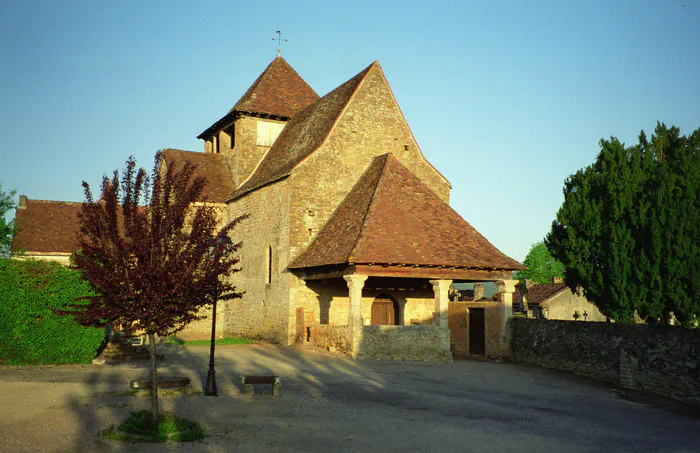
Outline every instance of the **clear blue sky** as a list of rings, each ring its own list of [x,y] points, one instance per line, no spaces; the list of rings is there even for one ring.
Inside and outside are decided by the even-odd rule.
[[[276,54],[275,31],[280,28],[289,41],[283,44],[283,56],[321,96],[378,59],[426,158],[453,183],[451,205],[500,250],[521,261],[531,245],[546,234],[562,200],[564,178],[594,161],[600,139],[615,136],[632,145],[642,128],[650,134],[658,120],[679,127],[684,135],[700,126],[700,0],[560,1],[354,1],[164,2],[90,1],[4,2],[0,16],[0,184],[36,199],[82,201],[81,180],[97,185],[101,175],[122,167],[129,154],[149,169],[156,149],[169,147],[201,151],[204,145],[195,137],[227,112]]]

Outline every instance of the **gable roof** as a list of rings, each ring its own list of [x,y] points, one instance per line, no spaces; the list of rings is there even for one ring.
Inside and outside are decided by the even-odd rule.
[[[230,196],[233,200],[251,191],[289,175],[291,170],[317,149],[325,140],[350,99],[366,76],[372,67],[380,67],[376,61],[362,71],[320,99],[296,114],[286,126],[252,175]]]
[[[310,247],[290,264],[289,268],[300,268],[342,264],[381,264],[458,267],[476,269],[520,270],[524,267],[498,250],[390,153],[376,158],[336,210]]]
[[[234,185],[227,167],[222,155],[217,154],[171,149],[166,148],[163,152],[164,159],[167,165],[174,164],[179,168],[186,163],[190,163],[196,166],[194,177],[201,176],[207,178],[207,183],[198,201],[207,201],[219,203],[223,203],[231,192],[234,190]]]
[[[279,118],[285,120],[293,117],[296,113],[317,100],[319,96],[281,56],[277,56],[267,67],[227,114],[198,136],[198,138],[207,138],[232,122],[239,113]]]
[[[554,283],[550,284],[535,284],[527,288],[526,296],[528,304],[536,304],[540,305],[566,289],[567,289],[566,283]]]
[[[81,210],[83,203],[73,202],[38,200],[27,200],[25,209],[17,208],[15,216],[16,231],[12,243],[12,252],[20,251],[46,253],[71,253],[78,249],[76,234],[79,230],[79,222],[78,215]]]

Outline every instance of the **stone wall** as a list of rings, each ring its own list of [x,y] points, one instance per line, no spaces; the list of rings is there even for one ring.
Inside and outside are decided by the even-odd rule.
[[[293,327],[295,316],[294,309],[290,305],[290,274],[286,269],[289,257],[289,195],[287,181],[284,180],[257,190],[229,204],[228,211],[230,219],[242,214],[247,214],[248,218],[239,224],[234,231],[234,242],[244,238],[240,253],[242,270],[231,277],[234,283],[240,291],[244,292],[242,299],[229,301],[224,305],[226,335],[239,336],[252,339],[263,339],[270,342],[286,344],[290,343],[289,332]],[[272,279],[268,282],[268,274],[270,262],[270,247],[272,251]]]
[[[351,352],[351,343],[349,339],[348,330],[347,326],[313,325],[309,327],[309,342],[313,345],[327,350],[331,352],[335,352],[349,355]]]
[[[470,351],[469,336],[470,314],[473,309],[484,309],[484,358],[490,358],[499,357],[504,355],[504,351],[502,351],[500,341],[502,313],[502,305],[498,302],[450,302],[448,306],[448,323],[451,334],[451,349],[454,355],[459,356],[468,356]]]
[[[391,152],[410,170],[436,193],[444,202],[449,202],[450,183],[431,166],[422,154],[379,68],[375,67],[370,71],[341,115],[325,142],[310,156],[296,167],[291,177],[291,234],[292,259],[305,250],[326,223],[334,211],[370,165],[374,157]]]
[[[672,326],[637,324],[621,324],[542,320],[519,318],[513,318],[512,323],[511,353],[514,361],[565,371],[634,389],[652,392],[682,400],[700,406],[700,329],[689,329]]]
[[[444,362],[453,360],[450,351],[450,334],[449,329],[426,325],[424,326],[365,326],[361,344],[359,357],[367,359],[416,361],[437,362]]]

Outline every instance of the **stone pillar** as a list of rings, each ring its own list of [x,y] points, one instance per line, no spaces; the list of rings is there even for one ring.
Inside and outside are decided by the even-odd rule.
[[[359,274],[351,274],[343,276],[347,284],[349,291],[348,331],[351,343],[352,356],[356,357],[360,352],[361,343],[363,334],[363,326],[361,302],[362,298],[362,291],[364,283],[368,276]]]
[[[435,298],[435,312],[434,323],[437,327],[448,328],[448,308],[449,298],[448,293],[452,280],[429,280],[433,287]]]
[[[218,152],[223,154],[230,152],[231,148],[232,148],[231,143],[231,136],[227,133],[220,130],[218,138],[219,150]]]
[[[501,314],[501,330],[499,338],[499,342],[503,353],[507,353],[509,346],[509,334],[508,330],[509,326],[508,322],[512,317],[512,302],[513,293],[515,290],[515,285],[519,282],[516,280],[502,280],[497,282],[501,296],[502,311]]]
[[[213,153],[213,146],[212,139],[210,139],[205,141],[205,147],[204,152],[207,153]]]

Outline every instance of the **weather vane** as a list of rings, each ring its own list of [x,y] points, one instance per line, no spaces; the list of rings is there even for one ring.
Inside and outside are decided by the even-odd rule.
[[[279,57],[281,54],[281,42],[288,42],[288,40],[282,38],[281,31],[277,29],[276,33],[279,36],[276,38],[272,38],[273,41],[276,40],[278,41],[278,45],[277,54]]]

